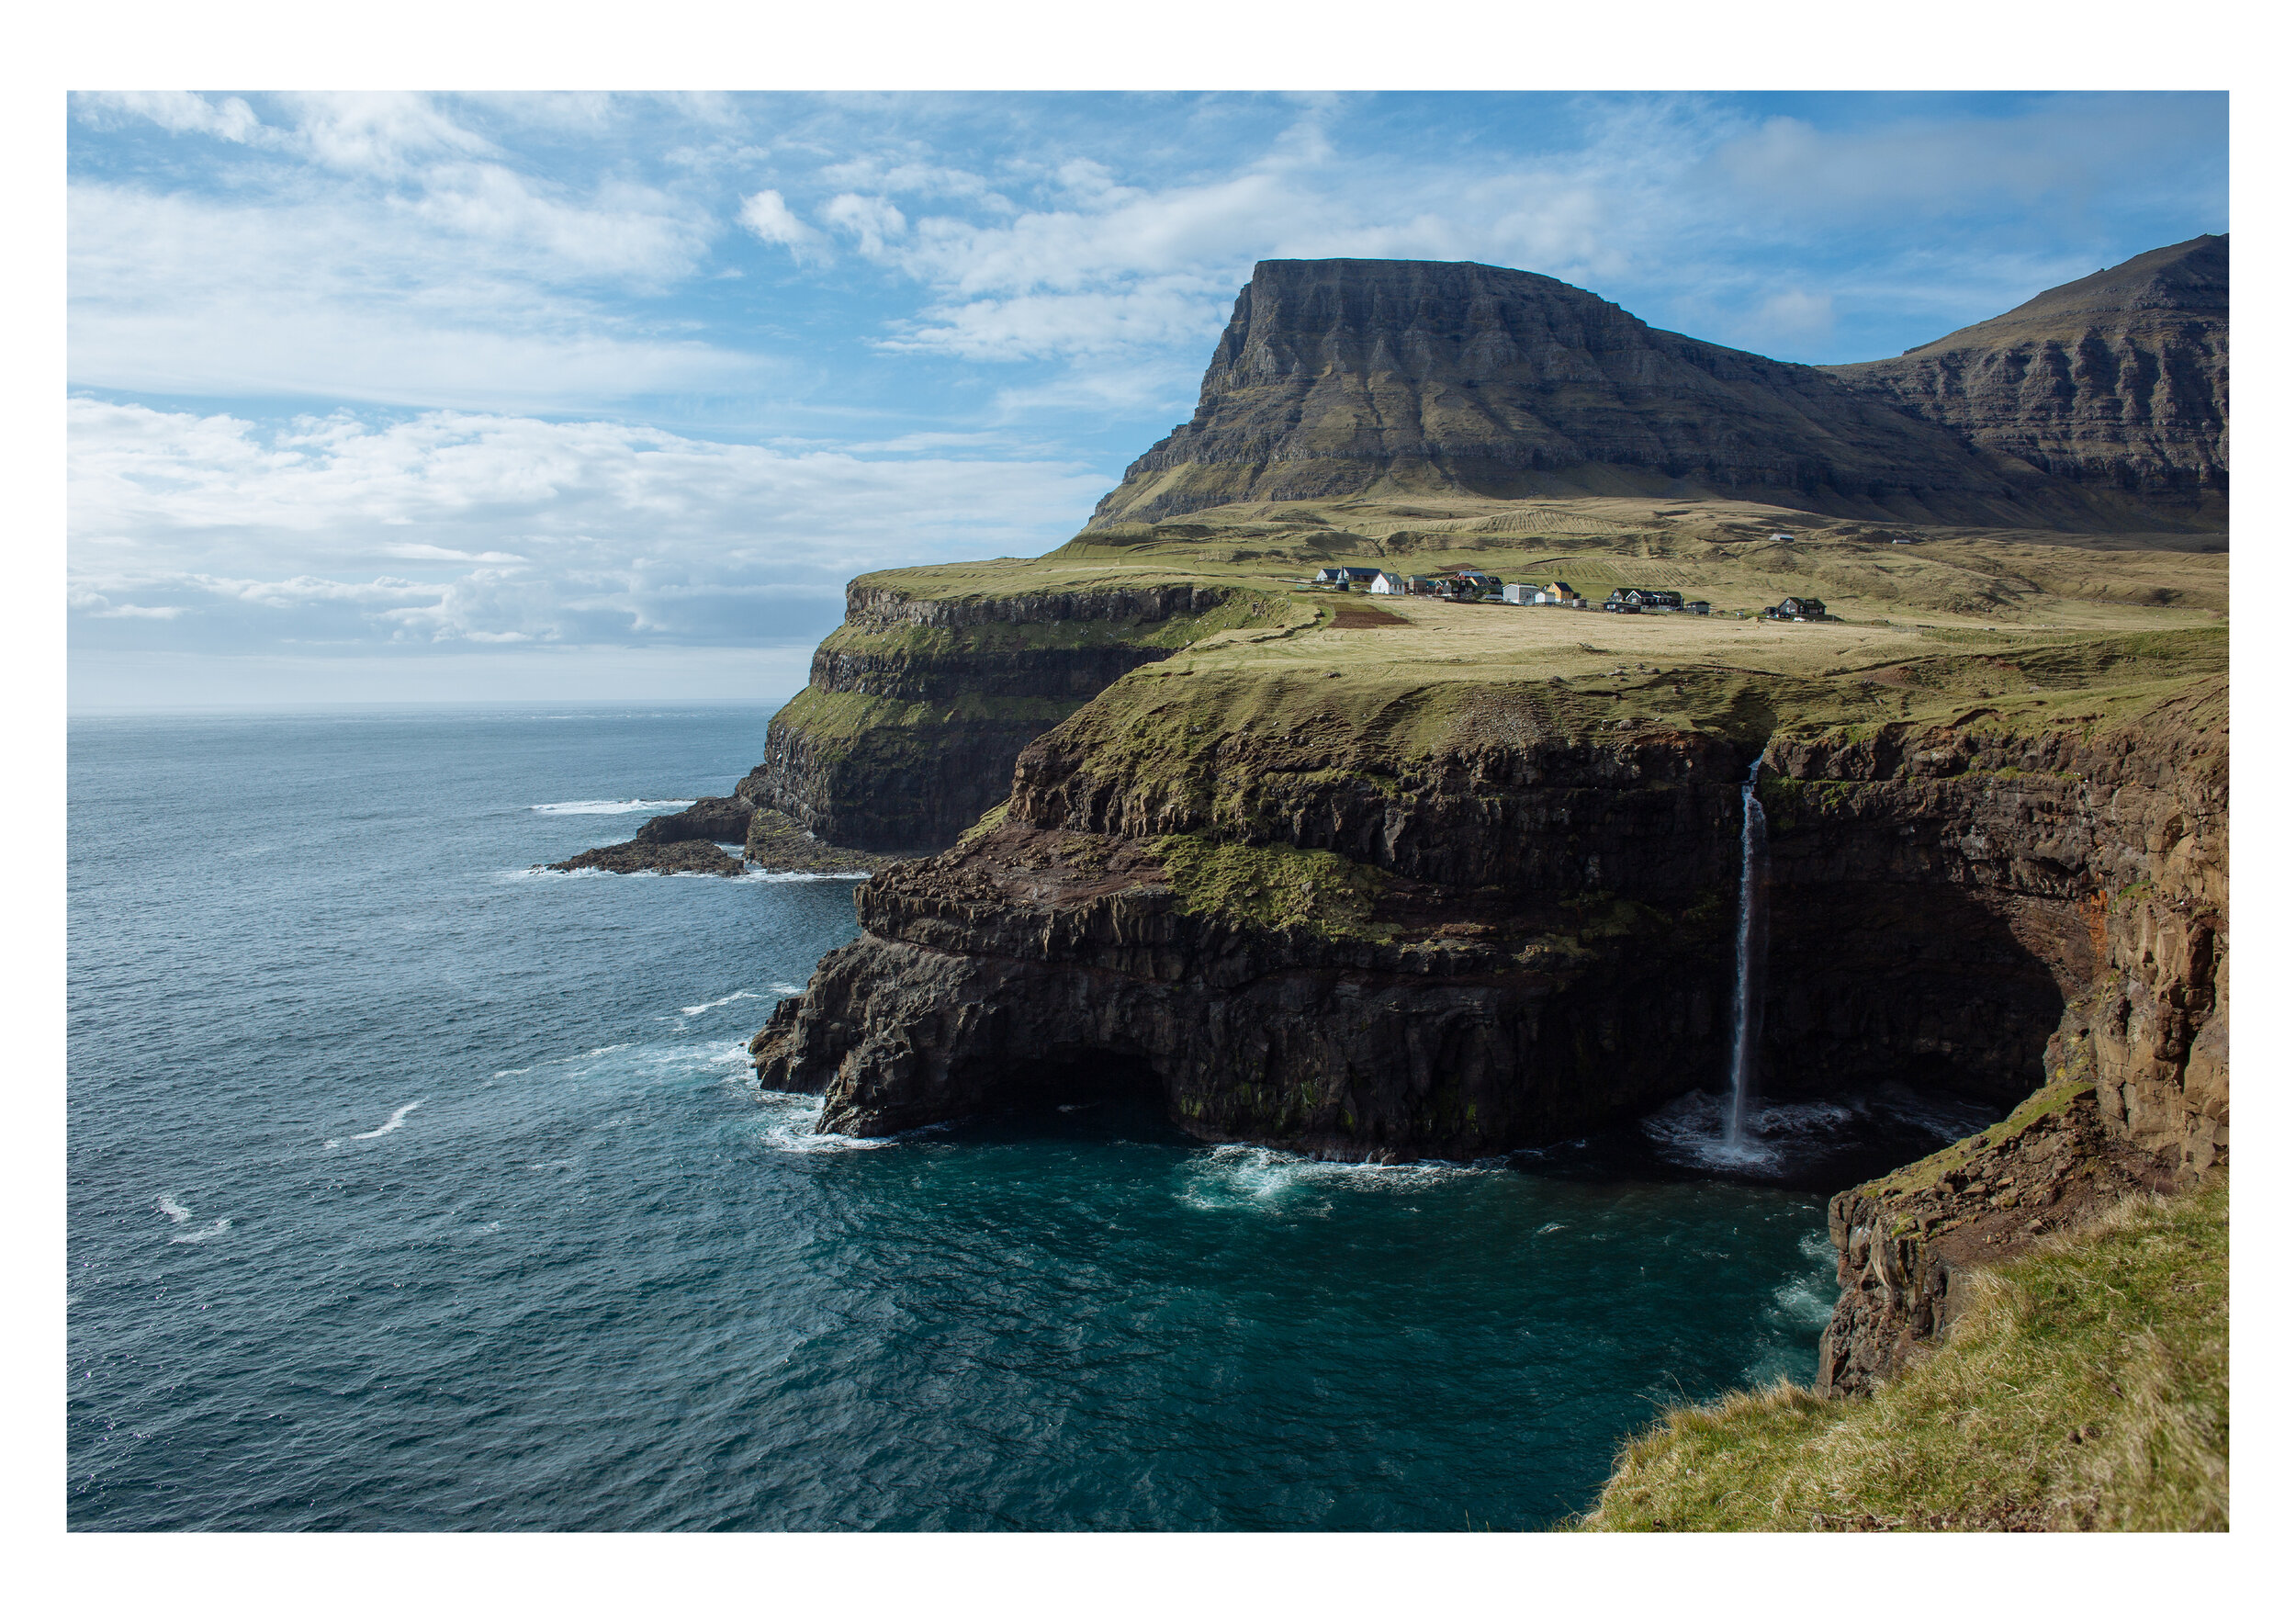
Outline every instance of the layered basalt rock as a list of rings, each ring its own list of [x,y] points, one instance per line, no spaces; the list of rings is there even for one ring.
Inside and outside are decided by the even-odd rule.
[[[1019,751],[1128,671],[1168,656],[1189,640],[1189,630],[1243,596],[1231,588],[1167,582],[1007,595],[925,596],[871,576],[849,587],[847,622],[816,651],[808,686],[770,722],[762,762],[741,782],[737,795],[784,814],[822,841],[876,853],[913,853],[944,848],[1006,795]]]
[[[1957,434],[1971,445],[2017,459],[2046,473],[2223,522],[2229,482],[2229,238],[2216,234],[2154,251],[2041,295],[2015,310],[1888,359],[1827,368],[1836,378]]]
[[[1205,374],[1196,414],[1132,464],[1095,512],[1093,525],[1147,521],[1234,502],[1459,491],[1482,496],[1701,494],[1762,500],[1843,516],[1920,522],[2127,524],[2132,521],[1938,424],[1818,368],[1775,361],[1655,329],[1593,294],[1544,276],[1470,263],[1333,259],[1264,261],[1255,267]]]
[[[1492,753],[1437,760],[1383,806],[1332,806],[1325,834],[1379,860],[1378,866],[1291,846],[1227,846],[1181,806],[1106,793],[1086,761],[1042,743],[1025,752],[1005,823],[954,852],[887,869],[856,893],[862,937],[826,958],[804,997],[782,1003],[751,1048],[764,1087],[827,1093],[821,1130],[875,1134],[1036,1099],[1142,1090],[1188,1132],[1341,1156],[1461,1155],[1552,1139],[1718,1078],[1728,998],[1726,876],[1735,795],[1727,769],[1686,777],[1693,761],[1730,756],[1723,740],[1671,738],[1609,749],[1557,747],[1536,762]],[[1550,864],[1581,882],[1566,894],[1541,894],[1524,866],[1491,860],[1508,827],[1564,828],[1578,850]],[[1674,903],[1669,910],[1582,888],[1586,873],[1665,848],[1648,890]],[[1206,869],[1232,882],[1235,909],[1207,907]],[[1612,815],[1573,824],[1597,803]]]
[[[1374,727],[1228,732],[1176,761],[1144,739],[1127,761],[1123,712],[1098,707],[1024,750],[1003,825],[949,854],[887,869],[858,893],[861,939],[827,958],[805,997],[782,1005],[752,1050],[767,1087],[825,1091],[825,1130],[887,1133],[1061,1089],[1120,1084],[1152,1092],[1187,1130],[1334,1155],[1469,1155],[1550,1141],[1723,1079],[1743,746],[1719,735],[1657,728],[1613,738],[1460,744],[1399,760]],[[2099,1128],[2135,1152],[2205,1167],[2226,1139],[2222,1054],[2223,743],[2220,689],[2200,689],[2128,726],[2024,732],[1986,711],[1951,726],[1780,738],[1771,749],[1761,791],[1773,820],[1773,945],[1763,1068],[1772,1091],[1818,1091],[1858,1077],[1937,1079],[2010,1103],[2043,1081],[2044,1056],[2077,1047],[2111,1090]]]
[[[1779,751],[1802,775],[1789,795],[1805,866],[1835,874],[1893,866],[1876,809],[1921,806],[1921,773],[1946,770],[1973,788],[1941,822],[1951,838],[1910,841],[1896,864],[1992,902],[2032,965],[2065,988],[2056,1021],[2034,1057],[2036,1090],[1997,1129],[1836,1199],[1829,1207],[1842,1293],[1820,1347],[1820,1391],[1867,1391],[1949,1326],[1963,1302],[1969,1269],[2010,1257],[2041,1233],[2070,1225],[2132,1190],[2186,1188],[2229,1156],[2229,750],[2223,688],[2202,686],[2131,724],[2099,733],[2022,737],[1977,725],[1949,734]],[[1838,935],[1778,970],[1804,980],[1820,1017],[1787,1032],[1788,1046],[1838,1064],[1840,1039],[1859,1043],[1858,964],[1840,964]],[[2027,1040],[2048,999],[2012,996]],[[1919,1025],[1888,1045],[1924,1048]],[[1889,957],[1887,940],[1864,956]],[[1837,1043],[1821,1039],[1829,1016]],[[1881,794],[1893,782],[1913,793]]]

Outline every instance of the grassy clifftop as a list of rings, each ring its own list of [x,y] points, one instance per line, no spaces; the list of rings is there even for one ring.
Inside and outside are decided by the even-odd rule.
[[[2133,1199],[2089,1227],[2050,1239],[2019,1259],[1975,1277],[1975,1301],[1941,1347],[1870,1398],[1822,1400],[1788,1384],[1670,1413],[1622,1450],[1612,1480],[1582,1525],[1592,1530],[2020,1529],[2212,1530],[2229,1526],[2229,1245],[2227,1189],[2221,1179],[2187,1196]]]

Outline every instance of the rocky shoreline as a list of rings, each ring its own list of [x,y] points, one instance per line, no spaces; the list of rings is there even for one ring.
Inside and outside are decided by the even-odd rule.
[[[650,819],[630,840],[586,851],[571,858],[542,865],[553,872],[592,869],[619,873],[699,873],[738,878],[753,865],[767,872],[859,876],[872,872],[886,860],[876,854],[838,847],[817,840],[782,814],[738,795],[699,799],[687,808]],[[737,857],[722,847],[738,841],[743,849]]]

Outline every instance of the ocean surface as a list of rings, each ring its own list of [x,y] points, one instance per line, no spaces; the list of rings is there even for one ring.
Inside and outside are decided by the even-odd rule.
[[[1525,1528],[1585,1507],[1620,1440],[1665,1404],[1784,1375],[1807,1381],[1833,1291],[1823,1193],[1988,1119],[1954,1099],[1866,1097],[1764,1111],[1768,1160],[1732,1167],[1708,1154],[1720,1101],[1691,1096],[1636,1129],[1474,1166],[1341,1167],[1246,1147],[1203,1147],[1115,1106],[973,1121],[878,1142],[810,1136],[816,1100],[755,1090],[745,1040],[854,927],[849,881],[535,874],[529,865],[624,837],[665,804],[723,792],[759,758],[765,711],[561,708],[74,719],[69,747],[68,1518],[79,1529]]]

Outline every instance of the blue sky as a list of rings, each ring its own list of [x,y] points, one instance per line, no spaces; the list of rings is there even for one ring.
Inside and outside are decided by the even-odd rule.
[[[2227,228],[2227,99],[2220,95],[930,95],[301,96],[168,93],[73,97],[69,142],[71,695],[75,705],[366,698],[775,699],[793,690],[852,573],[906,563],[1041,552],[1072,535],[1128,462],[1184,417],[1234,293],[1259,257],[1342,255],[1475,259],[1562,276],[1662,327],[1796,361],[1889,355],[2144,249]]]

